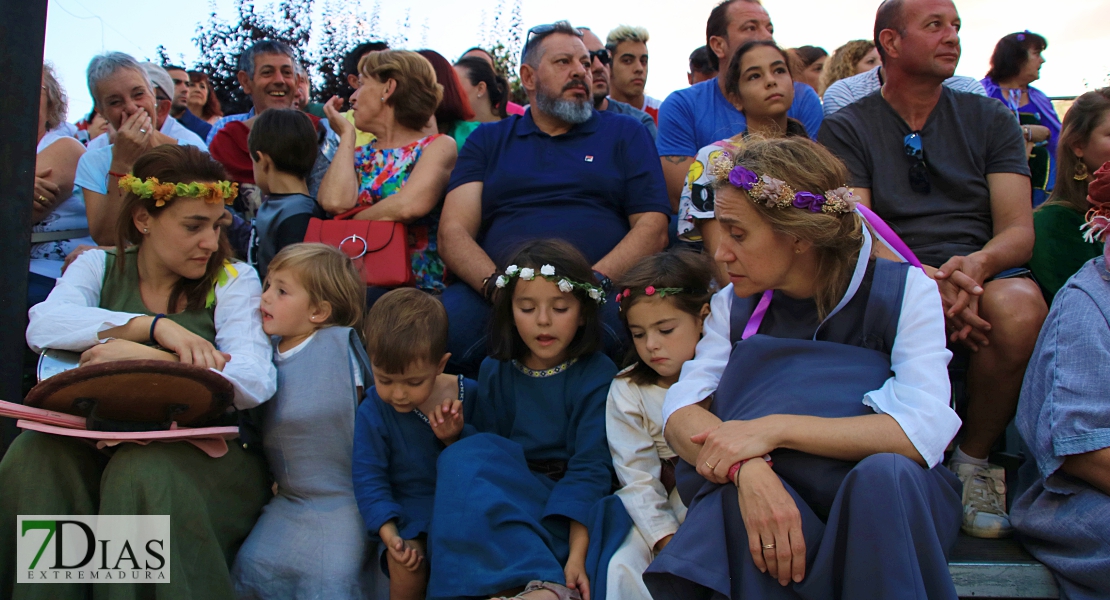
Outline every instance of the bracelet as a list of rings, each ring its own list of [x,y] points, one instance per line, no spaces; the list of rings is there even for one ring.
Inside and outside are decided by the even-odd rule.
[[[109,175],[117,178],[121,178],[127,176],[127,173],[120,173],[112,171],[109,171]]]
[[[735,482],[736,476],[743,465],[751,459],[746,459],[739,461],[731,466],[728,472],[728,476],[729,480]],[[765,455],[761,458],[767,462],[768,466],[773,466],[773,462],[770,455]]]
[[[158,321],[167,315],[160,313],[155,315],[153,319],[150,327],[149,336],[149,343],[153,344],[157,343],[156,342],[154,337],[155,327]]]

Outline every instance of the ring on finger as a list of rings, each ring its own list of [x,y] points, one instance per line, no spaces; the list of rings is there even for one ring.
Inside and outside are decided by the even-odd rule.
[[[47,200],[44,195],[39,194],[38,199],[40,202],[41,203],[45,203],[48,201]]]
[[[762,545],[763,549],[767,550],[768,549],[774,549],[776,546],[776,544],[772,543],[768,544],[764,544]]]
[[[140,128],[139,132],[140,131],[142,133],[147,133],[147,130],[144,128]]]
[[[710,469],[713,470],[715,469],[715,465],[712,465],[707,462],[709,461],[705,461],[706,466]]]

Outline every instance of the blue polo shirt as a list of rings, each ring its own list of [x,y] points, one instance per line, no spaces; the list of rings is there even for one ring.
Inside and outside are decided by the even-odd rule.
[[[746,131],[746,117],[722,94],[716,78],[674,92],[664,101],[659,110],[657,144],[659,156],[696,156],[700,149],[715,142],[726,139]],[[794,87],[794,98],[787,115],[803,124],[810,138],[815,139],[822,123],[823,113],[821,102],[815,91],[807,84],[795,82]]]
[[[482,182],[482,226],[477,241],[494,262],[502,263],[521,242],[543,238],[561,238],[578,248],[593,265],[611,251],[630,232],[629,215],[648,212],[671,213],[661,168],[654,143],[645,126],[630,116],[595,111],[589,120],[554,138],[536,128],[530,108],[523,116],[511,116],[500,121],[479,126],[467,139],[451,176],[447,192],[470,182]]]

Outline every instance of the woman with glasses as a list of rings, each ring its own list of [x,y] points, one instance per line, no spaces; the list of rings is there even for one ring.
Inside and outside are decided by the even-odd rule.
[[[794,97],[793,77],[789,68],[790,60],[788,53],[770,41],[747,42],[737,50],[723,75],[726,88],[737,104],[744,107],[742,111],[747,121],[745,129],[729,139],[716,142],[700,149],[691,167],[682,191],[678,216],[678,234],[681,239],[704,242],[706,251],[711,256],[715,253],[719,242],[719,234],[713,216],[714,195],[709,167],[718,156],[732,152],[743,145],[748,137],[770,138],[808,136],[802,123],[786,116]],[[724,286],[727,279],[723,272],[717,278]]]

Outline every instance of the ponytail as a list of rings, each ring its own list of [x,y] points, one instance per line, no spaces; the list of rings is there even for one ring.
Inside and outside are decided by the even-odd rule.
[[[464,57],[455,63],[458,67],[463,67],[467,73],[467,78],[472,86],[477,86],[481,81],[485,83],[493,112],[501,118],[507,118],[507,106],[509,98],[509,86],[507,80],[495,72],[488,62],[476,57]]]

